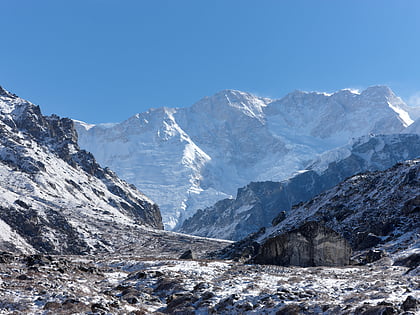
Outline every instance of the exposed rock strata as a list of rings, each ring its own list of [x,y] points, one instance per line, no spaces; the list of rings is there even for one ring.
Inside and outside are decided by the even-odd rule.
[[[261,245],[258,254],[254,257],[253,262],[261,264],[270,264],[286,266],[300,266],[304,267],[313,266],[341,266],[349,264],[350,260],[351,250],[350,246],[346,240],[336,232],[316,222],[308,222],[297,229],[289,231],[285,233],[269,239]]]

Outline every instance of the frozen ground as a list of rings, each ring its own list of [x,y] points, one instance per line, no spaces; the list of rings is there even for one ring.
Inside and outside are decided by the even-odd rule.
[[[420,296],[419,269],[393,265],[391,258],[384,258],[373,264],[335,268],[316,267],[310,268],[246,265],[230,261],[146,259],[133,256],[106,256],[101,257],[83,256],[15,256],[3,253],[0,258],[0,314],[157,314],[161,313],[174,314],[396,314],[408,311],[415,315],[416,311],[412,306],[419,303]]]

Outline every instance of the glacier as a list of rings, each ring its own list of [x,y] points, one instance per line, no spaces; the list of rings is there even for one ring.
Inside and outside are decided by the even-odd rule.
[[[123,122],[92,125],[87,122],[75,121],[80,147],[93,153],[101,165],[110,167],[123,179],[133,184],[159,204],[165,229],[177,229],[184,220],[190,217],[198,210],[212,205],[219,200],[233,197],[237,189],[253,181],[280,181],[288,178],[325,152],[345,145],[361,136],[372,134],[394,134],[406,131],[417,117],[418,110],[410,108],[386,86],[373,86],[363,91],[341,90],[331,94],[315,92],[295,91],[280,99],[270,99],[235,90],[225,90],[204,98],[189,107],[175,108],[158,108],[134,115]]]

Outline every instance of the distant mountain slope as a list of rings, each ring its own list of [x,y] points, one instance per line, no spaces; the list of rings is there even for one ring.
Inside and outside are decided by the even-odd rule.
[[[289,211],[293,205],[308,200],[327,189],[331,188],[348,177],[361,172],[386,169],[399,162],[420,157],[420,135],[406,134],[398,134],[396,135],[388,135],[368,136],[355,140],[353,144],[323,154],[305,170],[282,182],[254,182],[238,190],[236,199],[226,199],[218,202],[211,207],[199,211],[184,222],[179,231],[185,233],[209,237],[215,237],[234,240],[240,240],[249,234],[257,231],[262,227],[267,227],[271,225],[271,221],[282,211]]]
[[[80,146],[94,154],[102,164],[111,167],[119,176],[132,183],[159,203],[162,211],[163,221],[166,227],[173,228],[200,209],[210,206],[219,200],[232,197],[236,190],[252,181],[282,181],[302,168],[319,154],[345,144],[351,139],[372,133],[377,134],[400,133],[412,122],[405,105],[388,87],[370,87],[361,93],[345,90],[331,94],[296,91],[279,100],[271,100],[240,91],[226,90],[202,99],[190,107],[176,109],[160,108],[136,115],[119,124],[91,125],[81,122],[76,122]]]
[[[379,249],[385,252],[385,255],[395,255],[396,259],[404,252],[414,254],[418,251],[419,246],[420,218],[420,161],[418,159],[397,164],[389,169],[382,171],[363,173],[351,177],[325,192],[320,194],[311,200],[300,204],[292,208],[286,215],[279,216],[271,227],[254,234],[244,240],[234,244],[222,252],[223,257],[236,257],[245,256],[261,263],[267,258],[267,249],[266,244],[271,246],[279,237],[307,224],[317,224],[334,231],[348,241],[356,254],[373,249]],[[271,252],[271,258],[276,257],[275,253]]]
[[[338,232],[345,237],[356,250],[368,248],[376,245],[387,244],[387,249],[393,251],[413,245],[413,241],[418,242],[418,234],[420,227],[420,161],[418,159],[397,164],[388,170],[358,174],[348,179],[331,189],[311,200],[295,207],[285,218],[272,228],[268,229],[264,235],[260,237],[260,241],[296,226],[297,222],[302,223],[310,221],[318,221]],[[399,239],[401,243],[395,241]]]
[[[409,127],[404,130],[404,134],[405,133],[420,134],[420,118],[418,119],[412,123]]]
[[[160,213],[157,205],[131,185],[121,180],[111,170],[101,168],[90,153],[79,149],[77,137],[72,120],[55,116],[46,117],[42,115],[38,107],[0,88],[0,248],[27,252],[38,251],[52,253],[82,253],[115,249],[116,241],[113,237],[113,232],[128,227],[134,228],[140,224],[145,227],[163,229]]]

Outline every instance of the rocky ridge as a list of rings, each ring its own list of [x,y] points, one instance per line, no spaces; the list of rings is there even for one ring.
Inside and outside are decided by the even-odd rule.
[[[216,237],[238,241],[251,233],[257,232],[261,227],[270,227],[273,219],[284,211],[284,216],[294,204],[309,200],[324,191],[336,185],[348,177],[366,171],[384,170],[399,162],[420,157],[420,135],[414,134],[398,134],[394,135],[372,135],[355,139],[351,144],[325,153],[309,164],[305,170],[299,172],[290,178],[282,182],[253,182],[238,190],[236,198],[221,200],[211,207],[201,210],[185,221],[179,230],[180,232],[207,237]]]
[[[285,215],[283,214],[274,220],[272,227],[264,229],[225,249],[221,255],[225,257],[238,258],[242,257],[263,263],[263,257],[277,257],[276,253],[272,251],[268,255],[265,246],[281,235],[289,235],[291,231],[308,223],[313,222],[336,232],[349,243],[354,252],[353,259],[357,262],[364,262],[379,259],[384,256],[397,257],[406,253],[412,253],[418,256],[420,224],[420,202],[420,160],[413,160],[397,164],[388,170],[364,173],[353,176],[309,201],[301,203],[295,206]],[[413,266],[417,268],[419,259]]]

